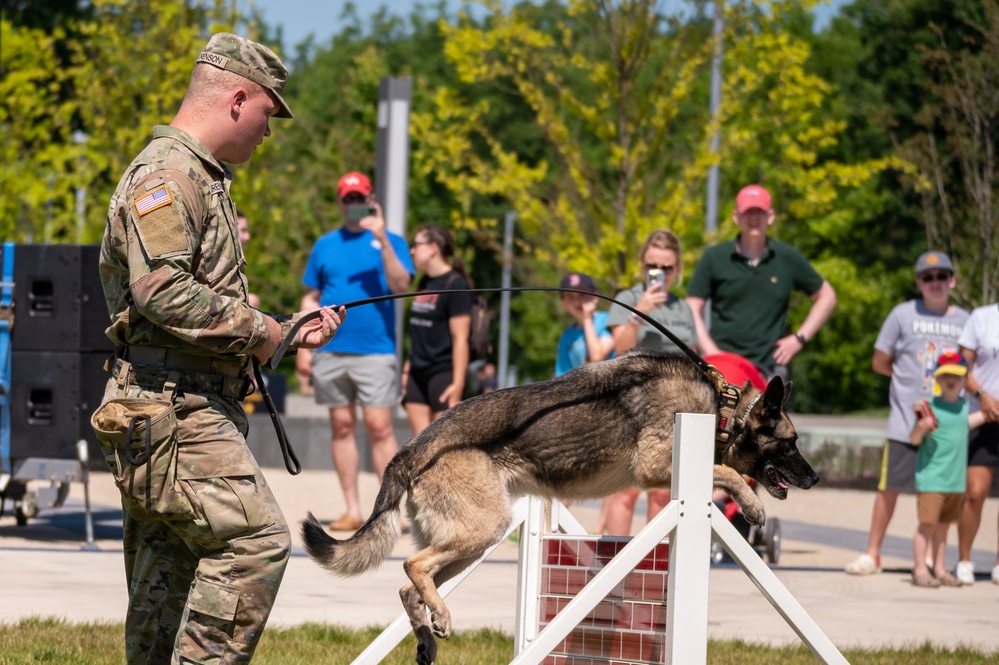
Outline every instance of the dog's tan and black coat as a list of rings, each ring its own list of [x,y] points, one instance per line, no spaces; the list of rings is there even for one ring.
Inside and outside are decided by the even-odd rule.
[[[410,581],[399,593],[418,639],[417,663],[428,664],[435,661],[437,647],[433,636],[449,638],[452,620],[436,588],[464,569],[504,535],[512,519],[511,507],[514,496],[531,495],[569,500],[602,497],[630,487],[661,488],[670,486],[674,416],[678,413],[718,414],[719,392],[701,370],[682,355],[636,350],[611,360],[587,364],[557,378],[475,397],[459,403],[404,446],[388,465],[371,517],[351,538],[342,541],[331,538],[311,514],[302,527],[306,549],[316,561],[338,575],[358,575],[385,560],[400,535],[399,507],[404,496],[418,551],[403,564]],[[819,479],[797,450],[795,429],[782,409],[791,387],[775,377],[763,394],[748,384],[741,389],[732,436],[714,468],[714,484],[733,495],[751,523],[763,524],[764,506],[740,474],[753,477],[776,498],[786,498],[788,485],[809,488]]]

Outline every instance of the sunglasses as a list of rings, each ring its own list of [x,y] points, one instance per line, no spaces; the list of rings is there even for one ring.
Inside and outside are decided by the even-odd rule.
[[[351,193],[341,199],[342,202],[347,205],[356,204],[362,204],[368,201],[366,197],[358,193]]]
[[[666,275],[671,275],[675,271],[676,267],[675,265],[670,265],[666,264],[660,265],[646,263],[643,268],[647,271],[657,269],[661,270]]]
[[[935,281],[945,282],[951,280],[952,274],[948,272],[936,272],[934,273],[926,273],[920,276],[919,280],[924,283],[931,283]]]

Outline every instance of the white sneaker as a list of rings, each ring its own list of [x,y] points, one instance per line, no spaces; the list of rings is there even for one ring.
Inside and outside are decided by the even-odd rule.
[[[991,576],[991,580],[993,584],[999,584],[999,565],[997,565],[992,569]]]
[[[880,563],[880,556],[876,559],[865,553],[856,558],[856,560],[845,567],[845,572],[854,575],[869,575],[881,572]]]
[[[954,573],[956,578],[961,581],[963,585],[971,585],[975,583],[974,563],[971,561],[959,561],[956,565]]]

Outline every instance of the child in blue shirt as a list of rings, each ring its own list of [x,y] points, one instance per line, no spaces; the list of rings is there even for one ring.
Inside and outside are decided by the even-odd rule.
[[[962,583],[947,571],[945,563],[947,533],[950,523],[957,521],[962,497],[966,487],[968,436],[970,429],[980,426],[985,420],[981,411],[969,414],[968,402],[960,395],[965,386],[968,365],[963,356],[955,352],[946,352],[939,356],[934,376],[940,388],[940,395],[931,401],[932,412],[921,416],[910,434],[910,443],[919,447],[915,480],[917,495],[917,515],[919,524],[913,540],[914,565],[911,582],[916,586],[932,588],[943,586],[960,587]],[[932,575],[927,564],[927,554],[933,562]]]
[[[574,368],[589,362],[599,361],[613,356],[614,344],[613,337],[606,327],[608,312],[597,311],[597,297],[576,293],[562,292],[560,300],[563,309],[574,318],[574,323],[563,332],[558,343],[555,376],[559,376]],[[581,273],[570,273],[561,280],[559,288],[570,288],[597,293],[597,288],[591,276]]]

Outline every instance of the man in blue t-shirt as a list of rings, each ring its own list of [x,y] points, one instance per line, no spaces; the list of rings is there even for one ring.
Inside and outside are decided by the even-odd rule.
[[[386,466],[398,449],[392,423],[392,411],[400,399],[396,351],[394,302],[387,301],[350,309],[351,325],[340,329],[335,341],[310,353],[298,353],[296,364],[299,376],[311,380],[317,403],[330,407],[333,461],[346,499],[346,513],[329,525],[331,531],[355,531],[363,522],[359,502],[358,486],[359,456],[356,439],[356,404],[360,404],[371,449],[372,463],[380,479]],[[337,190],[344,226],[322,236],[314,245],[302,281],[309,288],[302,302],[318,308],[321,303],[341,303],[406,291],[415,272],[405,239],[388,231],[370,181],[363,173],[349,172],[339,180]]]

